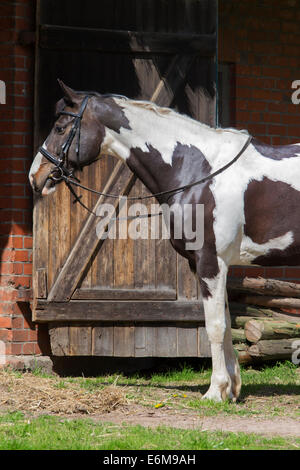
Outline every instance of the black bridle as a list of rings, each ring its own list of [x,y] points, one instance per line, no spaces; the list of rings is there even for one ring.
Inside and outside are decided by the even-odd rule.
[[[39,152],[50,162],[54,164],[56,168],[50,174],[48,178],[56,183],[64,181],[75,198],[74,202],[79,202],[86,210],[95,215],[95,213],[82,203],[81,197],[76,194],[72,186],[73,185],[98,195],[113,198],[120,198],[120,195],[110,194],[97,191],[81,184],[79,179],[73,175],[74,168],[69,170],[68,153],[76,133],[77,135],[76,152],[77,168],[81,168],[80,161],[80,137],[81,121],[89,99],[91,95],[86,95],[82,101],[78,114],[63,110],[58,113],[74,117],[74,121],[68,136],[61,148],[59,156],[54,155],[43,147],[39,147]],[[242,148],[235,157],[226,164],[214,172],[199,180],[177,188],[145,196],[128,197],[127,200],[140,200],[167,195],[170,197],[174,194],[181,192],[194,186],[206,182],[224,171],[237,161],[249,146],[252,140],[252,136],[248,136],[247,140]],[[131,218],[139,218],[146,217],[141,215]],[[103,95],[101,96],[118,96],[120,95]],[[57,170],[60,174],[54,174]],[[154,215],[160,215],[163,213],[153,214]],[[125,98],[121,94],[120,97]]]
[[[74,139],[77,133],[76,152],[77,167],[80,168],[80,139],[81,121],[88,102],[90,96],[86,95],[82,102],[78,113],[74,113],[69,111],[65,111],[63,110],[58,113],[60,115],[67,115],[73,117],[74,121],[67,138],[61,148],[59,156],[54,155],[47,150],[43,147],[39,147],[39,152],[50,162],[54,164],[56,168],[55,168],[54,172],[51,172],[48,178],[52,179],[56,183],[66,178],[75,178],[73,174],[74,169],[70,170],[69,168],[68,155],[69,150]],[[58,170],[58,174],[54,173]]]

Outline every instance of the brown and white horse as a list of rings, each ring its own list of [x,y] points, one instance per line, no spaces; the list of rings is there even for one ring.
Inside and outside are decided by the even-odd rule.
[[[203,397],[219,401],[229,398],[235,401],[239,395],[241,386],[239,366],[233,349],[226,286],[227,271],[230,265],[300,265],[300,144],[281,146],[270,146],[253,139],[240,158],[225,170],[206,182],[168,196],[158,197],[159,203],[204,204],[204,242],[202,248],[194,251],[185,249],[185,240],[171,238],[171,243],[177,251],[188,259],[191,268],[197,275],[202,291],[206,325],[211,347],[213,368],[210,388]],[[50,176],[58,171],[55,159],[59,158],[76,120],[80,119],[80,149],[76,137],[68,143],[67,168],[87,165],[102,155],[111,154],[125,161],[133,172],[137,175],[153,194],[174,189],[198,180],[214,172],[229,162],[243,147],[248,138],[247,132],[230,129],[215,129],[166,108],[162,108],[148,102],[132,100],[115,95],[107,96],[91,92],[83,113],[82,106],[86,93],[76,92],[61,83],[65,97],[57,103],[57,119],[41,151],[37,153],[30,171],[30,181],[34,190],[45,196],[55,190],[55,181]],[[46,155],[54,156],[54,161],[49,160]]]

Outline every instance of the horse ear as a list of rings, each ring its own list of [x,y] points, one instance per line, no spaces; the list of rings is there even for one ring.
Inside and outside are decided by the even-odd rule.
[[[71,88],[66,85],[65,85],[63,81],[59,79],[57,79],[58,82],[64,94],[65,100],[71,104],[72,104],[76,103],[79,99],[77,93]]]

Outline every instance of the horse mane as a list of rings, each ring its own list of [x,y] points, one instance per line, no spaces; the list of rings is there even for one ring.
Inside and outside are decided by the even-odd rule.
[[[176,115],[181,117],[186,120],[196,122],[202,126],[210,130],[218,132],[229,132],[235,134],[242,134],[249,135],[249,133],[246,129],[224,128],[217,126],[215,127],[196,120],[187,115],[180,113],[173,109],[165,107],[160,106],[150,101],[144,100],[139,100],[131,99],[123,95],[114,93],[110,93],[102,94],[98,92],[94,91],[76,91],[78,93],[91,96],[95,96],[101,98],[115,98],[123,100],[127,102],[128,104],[150,110],[160,116],[165,117],[169,115]]]

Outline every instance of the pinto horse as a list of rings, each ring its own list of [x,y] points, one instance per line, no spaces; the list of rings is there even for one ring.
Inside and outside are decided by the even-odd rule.
[[[167,108],[157,106],[151,102],[132,100],[122,96],[77,92],[60,82],[65,97],[56,104],[56,121],[49,135],[33,161],[29,177],[33,189],[44,196],[54,191],[58,181],[72,178],[72,170],[89,164],[103,155],[109,154],[122,159],[152,193],[157,196],[159,203],[204,204],[204,241],[200,250],[186,250],[184,239],[176,239],[171,235],[171,242],[176,251],[188,259],[191,268],[198,278],[202,294],[206,327],[211,346],[212,360],[212,373],[210,386],[203,398],[221,401],[228,398],[234,401],[238,398],[241,387],[239,366],[232,344],[229,310],[226,289],[227,272],[230,265],[300,265],[300,144],[281,146],[271,146],[260,142],[253,137],[250,142],[248,132],[231,129],[212,128]],[[184,187],[181,191],[172,191]]]

